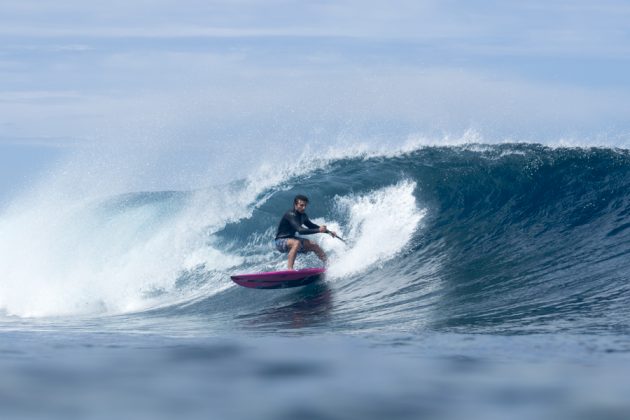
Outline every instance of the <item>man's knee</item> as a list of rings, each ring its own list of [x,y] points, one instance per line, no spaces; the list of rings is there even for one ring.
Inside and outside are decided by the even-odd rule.
[[[305,244],[305,248],[307,251],[311,251],[316,253],[318,254],[323,253],[323,251],[319,245],[315,243],[311,242],[307,243],[309,244]]]

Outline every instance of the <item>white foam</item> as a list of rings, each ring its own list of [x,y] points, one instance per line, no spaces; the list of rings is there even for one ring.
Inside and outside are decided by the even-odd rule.
[[[404,250],[411,240],[427,210],[418,208],[414,194],[416,186],[415,182],[405,180],[397,184],[374,191],[366,195],[338,197],[337,203],[341,211],[347,212],[349,219],[347,227],[339,233],[346,236],[347,247],[330,237],[325,239],[325,247],[336,251],[329,270],[330,278],[339,277],[363,271],[371,266],[382,263],[393,258]],[[330,228],[334,229],[333,225],[329,224]]]
[[[165,211],[163,202],[150,202],[140,205],[122,205],[119,210],[103,210],[103,204],[111,198],[105,198],[124,187],[126,174],[108,184],[108,176],[114,176],[102,165],[92,166],[84,155],[78,160],[62,167],[31,191],[12,203],[0,216],[0,312],[22,317],[67,316],[82,314],[120,314],[212,295],[232,285],[226,273],[229,269],[243,264],[243,257],[223,252],[212,245],[212,235],[228,223],[251,217],[254,208],[264,203],[277,188],[283,188],[285,180],[326,167],[336,156],[324,155],[314,159],[308,149],[298,161],[262,165],[241,183],[204,189],[177,199],[177,208]],[[183,272],[197,269],[206,272],[206,282],[199,289],[177,290],[177,280]],[[84,196],[92,178],[99,178],[88,197]],[[81,188],[73,188],[74,180],[81,183]]]
[[[180,228],[182,220],[176,215],[161,221],[156,218],[156,207],[149,204],[110,216],[101,214],[93,203],[43,202],[39,207],[24,209],[21,214],[3,218],[0,224],[0,251],[1,259],[0,306],[9,314],[27,317],[68,315],[106,312],[117,313],[141,309],[151,303],[143,297],[152,291],[172,288],[182,267],[181,260],[187,255],[193,239],[189,230]]]

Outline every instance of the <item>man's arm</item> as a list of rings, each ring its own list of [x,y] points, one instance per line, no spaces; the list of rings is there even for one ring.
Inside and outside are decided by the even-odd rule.
[[[287,218],[292,227],[296,230],[299,234],[304,235],[319,233],[320,231],[320,227],[311,222],[307,217],[303,223],[310,229],[303,228],[299,223],[296,215],[292,215]]]
[[[305,217],[304,224],[313,230],[317,228],[319,233],[327,233],[334,237],[337,237],[337,233],[333,231],[328,230],[326,225],[319,226],[311,221],[310,220],[305,214]]]
[[[309,216],[305,216],[304,225],[311,229],[318,229],[319,231],[320,226],[312,222],[308,217]]]
[[[306,214],[305,216],[304,224],[312,230],[316,230],[318,231],[314,233],[324,233],[328,232],[326,225],[320,226],[316,224],[311,221],[310,220]]]

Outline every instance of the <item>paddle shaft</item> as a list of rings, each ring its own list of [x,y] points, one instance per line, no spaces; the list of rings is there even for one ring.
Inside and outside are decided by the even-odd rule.
[[[346,242],[344,239],[336,235],[334,235],[329,231],[328,230],[325,232],[336,238],[340,240],[345,244]]]

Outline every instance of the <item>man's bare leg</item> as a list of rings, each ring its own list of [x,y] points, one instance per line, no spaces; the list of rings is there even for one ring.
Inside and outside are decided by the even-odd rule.
[[[304,240],[304,246],[305,250],[314,252],[325,265],[327,264],[327,257],[325,253],[318,244],[312,242],[308,240]]]
[[[300,247],[300,241],[296,239],[287,239],[287,244],[289,248],[288,257],[288,270],[293,270],[294,264],[297,254],[298,251]]]

